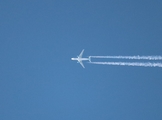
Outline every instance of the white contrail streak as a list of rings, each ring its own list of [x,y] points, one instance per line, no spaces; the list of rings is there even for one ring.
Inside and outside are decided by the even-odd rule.
[[[143,59],[148,60],[162,60],[162,56],[88,56],[91,58],[105,58],[118,59],[135,59],[139,60]]]
[[[162,63],[152,63],[148,62],[144,63],[140,62],[89,62],[93,64],[97,64],[110,65],[114,65],[127,66],[136,66],[149,67],[162,67]]]

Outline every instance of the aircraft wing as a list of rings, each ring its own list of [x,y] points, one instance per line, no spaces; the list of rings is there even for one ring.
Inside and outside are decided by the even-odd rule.
[[[79,58],[83,58],[82,57],[84,50],[85,49],[83,49],[80,54],[79,57]]]
[[[79,62],[83,68],[85,68],[82,62],[82,61]]]

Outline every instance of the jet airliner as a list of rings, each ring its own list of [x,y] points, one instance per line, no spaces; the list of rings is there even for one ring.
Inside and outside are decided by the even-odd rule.
[[[84,50],[85,49],[83,49],[80,54],[80,55],[76,57],[78,58],[71,58],[71,60],[77,60],[78,62],[76,63],[80,63],[83,68],[85,68],[82,62],[83,61],[89,60],[87,61],[91,62],[90,56],[89,58],[82,58],[82,57]]]

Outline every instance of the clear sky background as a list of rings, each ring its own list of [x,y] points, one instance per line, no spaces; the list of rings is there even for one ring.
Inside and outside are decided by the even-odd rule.
[[[90,55],[162,55],[162,0],[38,0],[30,0],[26,1],[22,0],[1,0],[0,5],[0,120],[162,120],[162,68],[117,66],[101,65],[88,64],[84,61],[85,70],[75,61],[71,61],[71,57],[79,55],[82,49],[85,49],[83,56],[86,57]]]

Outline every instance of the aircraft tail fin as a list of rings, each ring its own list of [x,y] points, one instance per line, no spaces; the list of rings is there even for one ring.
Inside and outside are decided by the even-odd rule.
[[[91,57],[89,55],[89,62],[91,62]]]

